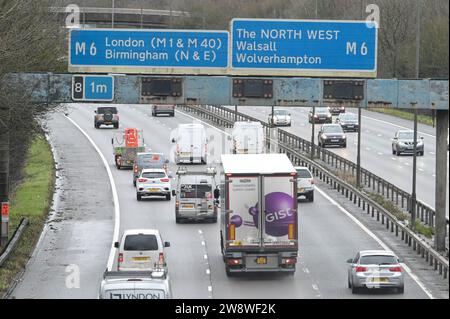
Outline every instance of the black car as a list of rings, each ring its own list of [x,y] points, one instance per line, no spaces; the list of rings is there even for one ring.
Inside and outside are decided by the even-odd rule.
[[[331,114],[334,115],[338,115],[344,113],[345,113],[345,107],[343,106],[333,106],[329,108]]]
[[[93,112],[95,112],[94,121],[94,127],[99,129],[101,125],[113,125],[115,129],[119,128],[119,117],[118,112],[116,107],[99,107]]]
[[[340,124],[344,132],[352,131],[357,132],[359,128],[358,116],[356,114],[350,113],[342,113],[336,118],[335,122],[336,124]]]
[[[329,111],[328,107],[319,107],[315,108],[315,113],[313,116],[313,109],[310,110],[309,113],[308,117],[309,123],[332,123],[332,116],[330,112]]]
[[[325,147],[331,145],[346,148],[347,142],[346,136],[340,124],[323,124],[318,134],[318,141],[319,147]]]

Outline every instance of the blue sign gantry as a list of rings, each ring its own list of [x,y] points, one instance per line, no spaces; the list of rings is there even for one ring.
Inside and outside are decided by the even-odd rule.
[[[375,22],[365,21],[334,21],[312,20],[279,20],[257,19],[233,19],[231,23],[231,44],[232,50],[231,65],[232,71],[247,70],[247,73],[275,75],[329,75],[345,73],[349,75],[372,77],[376,75],[377,61],[377,26]]]
[[[148,73],[159,73],[171,69],[172,73],[197,73],[202,73],[201,69],[219,69],[223,72],[228,66],[229,33],[225,31],[173,30],[138,30],[116,29],[74,29],[70,31],[69,64],[69,70],[77,72],[103,72]]]
[[[92,75],[74,75],[72,78],[72,100],[77,101],[114,101],[114,76]]]

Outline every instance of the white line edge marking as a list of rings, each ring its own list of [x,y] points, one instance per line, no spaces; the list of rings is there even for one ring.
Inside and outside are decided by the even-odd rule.
[[[70,118],[66,116],[67,119],[85,136],[97,152],[102,160],[107,172],[110,181],[112,192],[114,205],[115,217],[113,237],[113,241],[112,241],[110,253],[107,266],[108,270],[111,271],[114,263],[115,253],[116,249],[113,243],[119,240],[120,216],[120,209],[118,197],[117,190],[113,176],[111,170],[107,161],[103,154],[95,143],[87,133],[74,121]]]
[[[380,244],[384,249],[388,250],[392,250],[382,241],[373,233],[346,210],[340,205],[321,190],[316,186],[316,189],[329,201],[336,206],[344,213],[364,231],[372,238]],[[406,264],[402,264],[405,270],[410,276],[425,293],[430,299],[434,299],[433,296]],[[230,135],[222,130],[194,117],[187,114],[181,111],[178,111],[186,116],[205,124],[218,131],[223,134]]]
[[[356,224],[367,234],[379,244],[383,249],[391,251],[393,250],[390,248],[370,230],[365,226],[355,217],[339,204],[318,187],[316,185],[316,190],[330,202],[338,208],[342,212],[348,217]],[[416,283],[425,293],[430,299],[434,299],[433,295],[428,290],[423,284],[420,280],[411,270],[406,264],[402,263],[402,265],[405,270],[409,275]]]
[[[381,120],[366,116],[361,116],[364,118],[379,122],[393,126],[404,129],[411,130],[410,128],[395,124],[385,121]],[[430,134],[418,131],[418,133],[424,135],[434,138],[436,138],[437,137]]]

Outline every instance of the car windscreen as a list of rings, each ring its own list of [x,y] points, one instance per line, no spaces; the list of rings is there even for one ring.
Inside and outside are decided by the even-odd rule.
[[[377,264],[375,265],[390,264],[397,264],[397,260],[394,256],[384,255],[370,255],[368,256],[362,256],[360,259],[359,263],[363,265],[372,265]]]
[[[137,162],[138,165],[141,166],[163,166],[165,162],[165,158],[163,156],[154,154],[147,154],[143,155],[138,155]]]
[[[315,111],[315,113],[324,114],[330,113],[329,112],[328,108],[316,108]]]
[[[127,235],[125,239],[124,246],[124,250],[129,251],[141,251],[158,250],[158,243],[157,239],[155,235],[147,234],[138,234],[134,235]]]
[[[110,113],[113,114],[117,114],[117,109],[114,107],[100,107],[97,109],[97,113],[100,114]]]
[[[400,140],[401,139],[413,139],[414,137],[413,132],[399,132],[398,136]]]
[[[323,132],[326,133],[341,133],[343,132],[341,127],[336,125],[332,125],[334,126],[324,126],[323,128]]]
[[[152,179],[159,178],[165,178],[166,176],[167,175],[163,172],[146,172],[142,173],[141,177],[146,178]]]
[[[182,184],[180,187],[180,198],[204,198],[211,194],[212,187],[208,184]]]
[[[298,171],[297,169],[297,174],[298,178],[310,178],[312,177],[309,171],[305,169],[299,169]]]
[[[354,114],[344,114],[339,116],[339,119],[343,121],[357,121],[357,116]]]
[[[274,110],[273,114],[276,115],[287,115],[289,114],[288,111],[284,110]]]

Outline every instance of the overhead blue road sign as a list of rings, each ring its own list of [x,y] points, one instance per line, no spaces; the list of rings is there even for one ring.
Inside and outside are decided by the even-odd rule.
[[[72,99],[75,101],[110,101],[114,100],[114,76],[90,75],[74,75],[72,78]]]
[[[171,30],[138,30],[116,29],[72,29],[70,33],[69,48],[69,72],[96,72],[137,73],[143,74],[154,73],[191,74],[224,74],[228,65],[228,57],[229,33],[225,31]]]
[[[233,74],[256,75],[270,75],[317,76],[376,77],[377,61],[377,26],[375,22],[357,21],[290,20],[244,19],[233,19],[231,23],[231,33],[232,49],[231,66]]]

